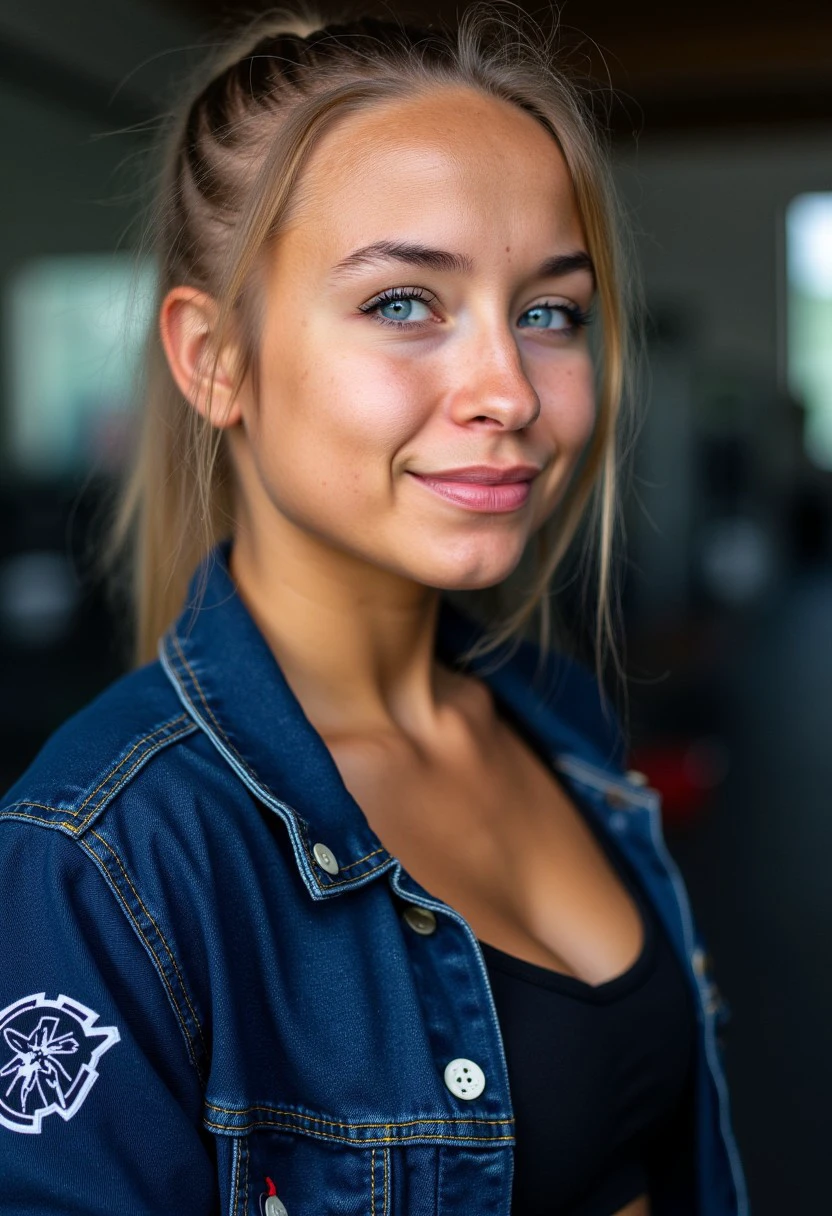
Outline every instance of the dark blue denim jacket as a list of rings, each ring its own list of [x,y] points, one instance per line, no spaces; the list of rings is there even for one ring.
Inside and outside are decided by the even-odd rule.
[[[124,677],[59,731],[0,806],[0,1206],[4,1213],[276,1216],[509,1216],[513,1162],[513,1118],[500,1032],[477,939],[461,916],[420,887],[385,849],[343,784],[330,754],[304,714],[230,581],[223,549],[209,561],[200,610],[188,608],[160,645],[160,660]],[[526,645],[495,671],[482,671],[498,702],[547,758],[576,803],[629,859],[679,953],[699,1013],[694,1101],[697,1197],[668,1181],[653,1211],[725,1216],[746,1211],[745,1189],[731,1129],[716,1031],[719,1011],[680,877],[662,843],[657,795],[623,774],[620,740],[585,669],[553,655],[540,676],[537,650]],[[476,1062],[486,1083],[476,1098],[456,1096],[443,1079],[446,1065],[458,1057]],[[438,647],[448,661],[471,642],[471,624],[449,609],[443,613]],[[437,928],[418,933],[403,913],[411,904],[434,911]]]

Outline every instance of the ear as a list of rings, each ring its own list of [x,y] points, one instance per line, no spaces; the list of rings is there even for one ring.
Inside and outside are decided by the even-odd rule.
[[[215,427],[226,428],[239,424],[242,417],[241,403],[233,398],[238,349],[232,344],[224,345],[214,368],[215,349],[213,339],[219,308],[212,296],[193,288],[178,286],[169,291],[161,306],[159,318],[160,337],[173,378],[183,395],[198,412]]]

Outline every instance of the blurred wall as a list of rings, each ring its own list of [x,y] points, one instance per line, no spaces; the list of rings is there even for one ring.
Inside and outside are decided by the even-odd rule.
[[[800,414],[787,393],[785,366],[785,213],[790,200],[804,192],[832,190],[832,141],[825,127],[802,130],[721,131],[620,141],[615,156],[618,183],[635,229],[649,319],[647,401],[637,454],[636,499],[630,502],[629,529],[633,559],[643,577],[634,592],[648,622],[689,605],[691,575],[709,518],[729,510],[746,512],[763,529],[772,579],[787,565],[794,538],[787,535],[788,497],[801,482],[830,482],[808,465],[802,446]],[[707,441],[735,442],[741,466],[734,474],[733,502],[709,502]],[[710,472],[718,481],[717,454]]]
[[[0,204],[0,274],[28,254],[53,251],[110,249],[119,239],[133,208],[113,206],[113,195],[124,182],[118,175],[128,155],[144,142],[143,133],[117,136],[111,132],[157,115],[169,90],[171,55],[161,55],[161,49],[186,45],[191,34],[185,25],[131,0],[88,0],[82,5],[65,5],[56,0],[33,0],[25,5],[4,0],[0,9],[0,119],[3,131],[4,189]]]
[[[642,759],[673,783],[703,779],[699,805],[665,795],[666,829],[715,959],[716,975],[733,1009],[726,1057],[738,1138],[748,1176],[752,1210],[760,1215],[822,1212],[828,1205],[828,1120],[824,1107],[832,1075],[827,1029],[832,1012],[832,986],[822,961],[832,948],[832,891],[828,882],[832,636],[832,474],[810,464],[802,445],[802,411],[785,390],[785,208],[804,191],[832,191],[832,142],[828,128],[814,127],[651,137],[616,148],[617,178],[634,220],[649,312],[647,409],[635,454],[635,480],[627,506],[629,571],[627,603],[634,738],[648,746]]]
[[[16,267],[31,257],[52,253],[111,251],[124,243],[126,231],[136,218],[140,182],[137,156],[147,144],[150,132],[146,127],[162,110],[169,92],[172,64],[181,68],[184,54],[177,51],[194,39],[187,23],[134,0],[94,0],[68,5],[56,0],[32,0],[25,4],[4,0],[0,4],[0,119],[4,188],[0,196],[0,281],[6,281]]]
[[[773,383],[777,382],[783,351],[782,304],[784,259],[783,236],[786,207],[794,196],[807,191],[832,190],[832,139],[826,127],[810,130],[721,131],[702,136],[643,137],[633,150],[621,142],[616,153],[619,182],[641,235],[639,253],[650,302],[677,304],[690,314],[702,358],[710,362],[728,361],[741,364]]]
[[[132,0],[92,0],[69,5],[54,0],[0,1],[0,117],[3,190],[0,194],[0,302],[7,304],[6,290],[18,267],[42,255],[107,252],[129,244],[126,234],[138,217],[142,183],[140,155],[151,136],[146,124],[164,109],[173,65],[181,69],[187,54],[167,52],[193,41],[187,22]],[[98,508],[95,492],[79,498],[79,479],[22,481],[8,459],[9,419],[8,314],[0,315],[0,694],[0,787],[7,789],[50,732],[120,670],[123,659],[99,589],[82,575],[90,518]]]

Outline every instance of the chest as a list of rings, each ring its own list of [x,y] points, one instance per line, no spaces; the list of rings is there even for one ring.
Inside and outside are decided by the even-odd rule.
[[[210,933],[218,983],[211,984],[213,1050],[204,1124],[217,1137],[228,1214],[257,1213],[271,1178],[290,1216],[331,1208],[354,1214],[424,1212],[433,1216],[457,1216],[475,1209],[505,1215],[510,1211],[515,1127],[504,1049],[474,932],[454,907],[433,901],[404,867],[393,863],[366,885],[314,902],[299,888],[293,855],[280,825],[265,817],[251,820],[252,840],[236,872],[233,853],[226,853],[216,874],[228,887],[212,905],[223,909],[223,923]],[[446,1076],[450,1061],[471,1060],[481,1070],[485,1088],[475,1093],[461,1092]],[[416,907],[433,912],[433,930],[425,935],[408,914]],[[556,1086],[547,1101],[547,1118],[556,1104],[567,1114],[564,1092]],[[572,1058],[571,1036],[563,1035],[550,1045]],[[251,875],[263,875],[263,892],[252,891]],[[582,823],[585,813],[567,802]]]
[[[589,823],[550,768],[506,723],[498,723],[485,740],[462,739],[428,758],[403,747],[334,746],[333,755],[347,785],[384,845],[426,890],[460,912],[478,938],[520,958],[596,984],[606,981],[630,967],[643,946],[643,924],[633,901]]]

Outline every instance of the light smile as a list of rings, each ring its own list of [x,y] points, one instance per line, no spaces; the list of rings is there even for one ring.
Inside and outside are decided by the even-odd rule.
[[[410,472],[410,476],[433,493],[458,506],[475,512],[500,514],[513,512],[522,508],[530,498],[532,482],[541,470],[533,466],[515,466],[503,469],[484,466],[476,466],[428,474]]]

